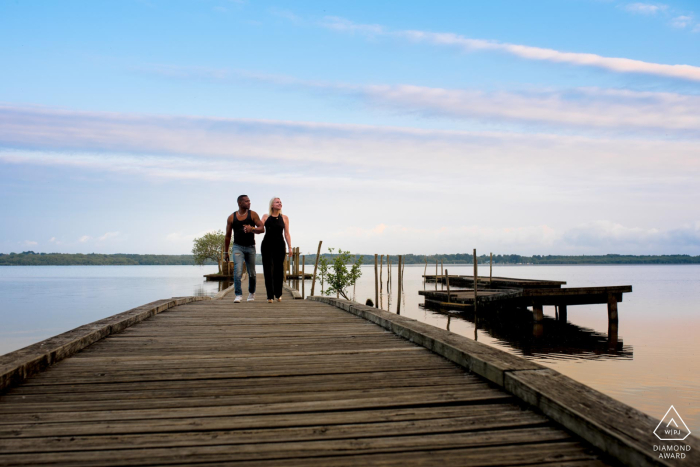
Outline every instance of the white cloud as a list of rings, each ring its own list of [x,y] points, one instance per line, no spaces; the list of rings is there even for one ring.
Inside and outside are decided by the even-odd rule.
[[[628,130],[642,129],[673,130],[686,130],[694,132],[700,128],[700,97],[691,95],[582,88],[557,91],[503,92],[486,92],[470,90],[431,88],[407,85],[391,86],[363,86],[357,90],[363,97],[374,105],[398,108],[408,112],[430,116],[441,115],[451,117],[503,120],[527,123],[537,122],[560,126],[573,126]]]
[[[683,29],[689,26],[693,23],[693,18],[690,16],[682,15],[676,17],[672,19],[671,25],[676,28]]]
[[[657,13],[668,9],[668,5],[662,4],[631,3],[626,5],[624,9],[630,12],[648,15],[652,15]]]
[[[84,243],[92,239],[91,238],[91,237],[87,235],[83,235],[77,240],[81,243]]]
[[[272,185],[301,186],[311,184],[320,187],[370,187],[380,179],[387,189],[414,190],[413,174],[422,173],[422,183],[444,186],[439,168],[427,163],[426,156],[457,174],[461,170],[480,170],[485,177],[494,170],[499,181],[529,172],[538,177],[537,164],[545,164],[554,172],[576,166],[578,175],[594,174],[602,164],[611,175],[620,172],[620,180],[643,180],[655,176],[661,181],[700,175],[699,144],[696,140],[655,140],[647,138],[594,138],[566,135],[430,130],[352,125],[234,119],[154,116],[63,111],[50,109],[0,108],[0,149],[0,160],[6,163],[72,167],[171,180],[226,180],[233,173]],[[416,100],[425,106],[425,95],[434,92],[419,88],[419,93],[412,89],[389,89],[383,98],[411,104]],[[446,106],[447,111],[468,113],[468,109],[450,107],[450,98],[442,98],[438,89],[438,99],[428,102],[435,108]],[[558,108],[555,102],[550,118],[591,119]],[[505,109],[499,112],[525,112],[527,108],[516,102],[509,104],[504,100]],[[683,122],[682,114],[664,116],[671,122]],[[628,115],[627,120],[646,119],[641,111],[640,116]],[[670,97],[670,106],[685,107]],[[614,118],[625,118],[624,112],[618,110]],[[270,163],[274,163],[276,170],[270,172]],[[600,112],[611,109],[601,105]],[[465,106],[469,96],[462,96]],[[475,101],[475,107],[486,103]],[[594,104],[588,113],[596,111]],[[640,111],[630,109],[629,114]]]
[[[399,37],[416,42],[422,42],[440,46],[456,47],[465,51],[497,51],[507,53],[528,60],[545,61],[600,68],[619,73],[638,73],[697,81],[700,81],[700,67],[680,64],[676,65],[662,64],[620,57],[607,57],[590,53],[568,52],[519,44],[505,43],[492,40],[474,39],[453,33],[438,33],[416,30],[388,31],[381,26],[356,24],[348,20],[329,16],[321,25],[329,29],[340,31],[364,32],[371,35],[384,34]]]
[[[98,238],[99,241],[105,241],[112,238],[118,237],[120,234],[121,233],[117,231],[115,232],[107,232],[103,235]]]
[[[38,245],[38,242],[29,240],[26,240],[23,242],[25,246],[34,246]]]
[[[358,24],[343,18],[332,16],[326,16],[322,22],[321,25],[326,28],[341,32],[358,33],[369,35],[378,35],[383,34],[386,32],[385,28],[380,25],[374,24]]]
[[[700,128],[700,96],[661,92],[638,92],[620,89],[578,88],[555,90],[549,89],[502,92],[485,92],[474,89],[455,89],[433,88],[409,85],[357,85],[300,80],[292,77],[256,73],[238,70],[158,66],[140,69],[164,76],[181,78],[202,77],[218,80],[232,79],[236,77],[280,85],[323,90],[358,97],[375,107],[384,107],[402,111],[408,114],[429,117],[439,116],[476,119],[499,120],[523,123],[543,123],[559,127],[566,126],[613,129],[628,131],[655,129],[664,132],[669,130],[698,132]]]

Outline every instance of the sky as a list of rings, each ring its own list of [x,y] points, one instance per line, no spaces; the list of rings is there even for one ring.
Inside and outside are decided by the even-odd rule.
[[[280,197],[289,220],[293,246],[314,253],[318,244],[368,254],[492,253],[497,254],[700,254],[700,4],[693,0],[658,3],[594,0],[394,1],[295,2],[243,0],[194,0],[36,1],[2,0],[0,10],[0,252],[128,253],[189,254],[194,238],[223,228],[239,194],[250,196],[253,210],[264,215],[271,197]]]

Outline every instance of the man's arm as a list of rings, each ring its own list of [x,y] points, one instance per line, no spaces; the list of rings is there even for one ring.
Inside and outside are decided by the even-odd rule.
[[[229,261],[229,250],[232,232],[232,224],[233,220],[232,215],[227,218],[226,234],[225,239],[225,248],[224,259],[225,261]]]
[[[257,234],[265,232],[264,224],[261,220],[256,212],[251,211],[251,218],[255,224],[256,227],[252,227],[247,225],[243,226],[246,232],[252,232]]]

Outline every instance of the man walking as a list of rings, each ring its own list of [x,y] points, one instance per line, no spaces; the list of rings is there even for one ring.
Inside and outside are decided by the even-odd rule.
[[[242,287],[241,282],[243,265],[245,261],[249,277],[249,293],[247,301],[253,301],[255,297],[256,285],[256,274],[255,267],[256,253],[254,233],[251,228],[245,229],[245,225],[262,228],[263,225],[257,213],[250,210],[250,198],[246,195],[240,195],[237,200],[239,209],[228,217],[227,222],[225,242],[225,261],[229,260],[229,249],[232,230],[234,241],[233,245],[234,267],[234,288],[235,296],[234,303],[239,303],[242,299]]]

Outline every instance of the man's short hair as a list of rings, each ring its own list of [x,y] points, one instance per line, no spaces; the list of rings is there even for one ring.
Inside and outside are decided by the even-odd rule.
[[[240,203],[240,202],[243,198],[248,197],[247,195],[243,194],[241,195],[237,198],[237,202]]]

